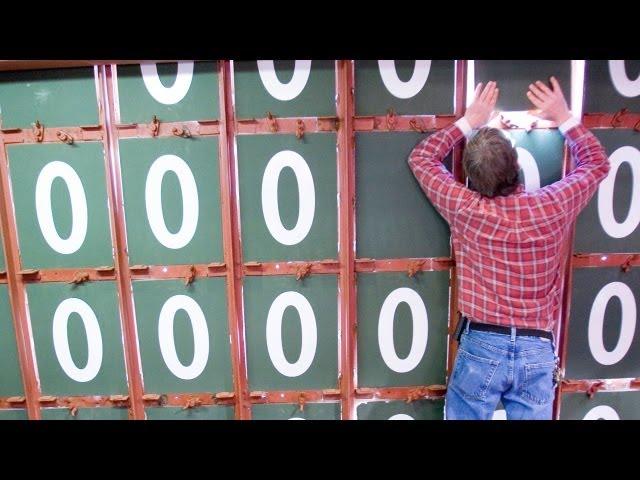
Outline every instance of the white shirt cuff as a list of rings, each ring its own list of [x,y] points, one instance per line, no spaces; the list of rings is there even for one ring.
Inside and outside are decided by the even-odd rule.
[[[455,122],[455,124],[463,133],[467,139],[468,139],[471,134],[473,129],[472,128],[469,123],[465,117],[462,117]]]
[[[567,131],[576,126],[580,124],[580,121],[576,118],[572,116],[564,122],[558,127],[560,132],[564,135]]]

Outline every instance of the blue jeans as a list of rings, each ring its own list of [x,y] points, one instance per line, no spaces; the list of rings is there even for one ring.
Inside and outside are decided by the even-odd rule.
[[[513,328],[511,335],[467,329],[463,332],[451,378],[449,382],[446,397],[446,420],[490,420],[497,405],[501,401],[505,408],[508,420],[552,420],[552,409],[555,383],[554,374],[557,358],[554,351],[553,342],[546,338],[529,336],[515,336]]]

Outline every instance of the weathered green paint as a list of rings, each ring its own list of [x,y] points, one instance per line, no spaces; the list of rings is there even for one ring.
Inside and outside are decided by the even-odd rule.
[[[170,105],[162,103],[155,99],[146,87],[143,79],[140,65],[122,65],[117,67],[117,82],[121,123],[151,123],[154,114],[160,122],[174,122],[182,120],[210,120],[219,118],[219,89],[217,67],[216,62],[195,62],[190,86],[185,96],[178,102]],[[164,87],[170,88],[175,84],[178,66],[176,62],[156,64],[160,81]]]
[[[222,247],[219,173],[218,160],[218,138],[190,138],[126,139],[120,141],[120,156],[129,254],[131,264],[159,265],[219,262],[223,260]],[[167,247],[160,242],[152,231],[147,213],[145,192],[149,171],[156,160],[163,155],[175,155],[184,161],[192,172],[197,189],[198,209],[198,221],[196,230],[188,244],[178,249]],[[163,178],[161,190],[162,204],[151,207],[161,209],[166,227],[173,235],[183,227],[183,195],[189,199],[195,193],[190,190],[183,192],[177,174],[168,170]]]
[[[357,408],[357,420],[387,420],[396,415],[407,415],[415,420],[444,420],[444,400],[419,400],[409,403],[402,401],[373,401],[359,404]],[[407,417],[403,419],[409,420]]]
[[[23,395],[23,387],[19,364],[15,331],[13,324],[11,308],[9,300],[7,285],[3,283],[0,287],[0,357],[2,360],[2,368],[0,368],[0,396],[8,396]]]
[[[335,62],[331,60],[313,60],[311,64],[311,71],[305,86],[299,95],[290,100],[279,100],[271,95],[265,87],[258,72],[258,66],[256,61],[233,61],[234,76],[235,110],[237,118],[265,118],[269,112],[278,117],[336,116],[335,99]],[[295,60],[275,60],[275,70],[279,81],[286,84],[290,82],[294,73]]]
[[[44,408],[41,412],[43,420],[128,420],[128,408],[104,408],[78,408],[75,416],[71,415],[71,410],[67,408]]]
[[[31,145],[12,145],[7,147],[10,173],[22,263],[23,268],[62,268],[82,266],[86,267],[113,265],[113,261],[104,166],[104,153],[102,144],[98,142],[82,142],[71,146],[63,144]],[[35,200],[36,183],[41,172],[46,165],[54,161],[59,161],[70,165],[81,180],[87,204],[87,231],[82,245],[76,252],[69,254],[58,253],[47,243],[38,222]],[[66,240],[71,234],[73,221],[69,189],[63,179],[55,178],[51,188],[51,210],[58,235]]]
[[[564,140],[563,136],[556,130],[533,130],[528,133],[523,131],[512,131],[504,130],[503,132],[510,136],[515,143],[516,147],[524,148],[531,153],[535,160],[537,165],[540,177],[540,187],[544,187],[558,180],[562,177],[562,171]],[[520,169],[520,182],[524,183],[523,171]]]
[[[450,256],[449,226],[431,204],[417,182],[407,163],[411,151],[425,135],[411,132],[395,133],[356,133],[356,217],[357,257],[382,258],[427,257]],[[444,163],[450,168],[450,155]]]
[[[95,395],[128,394],[124,363],[123,342],[115,283],[111,281],[88,282],[77,286],[60,283],[27,284],[27,292],[34,346],[42,393],[46,395]],[[53,336],[53,320],[56,309],[66,298],[77,298],[88,304],[96,315],[101,334],[103,352],[100,370],[94,379],[86,382],[79,382],[70,378],[61,367],[54,349]],[[77,368],[85,368],[88,360],[88,341],[85,326],[79,314],[73,312],[69,317],[67,332],[71,356]]]
[[[37,119],[46,127],[95,125],[99,123],[96,87],[93,67],[73,68],[7,72],[0,72],[0,127],[4,129],[13,128],[30,129]]]
[[[390,107],[397,115],[453,114],[454,108],[455,64],[454,60],[432,60],[426,83],[420,91],[411,98],[401,99],[392,94],[384,85],[377,60],[357,60],[355,64],[355,103],[356,115],[360,116],[373,115],[386,115]],[[416,60],[395,60],[396,73],[401,81],[406,82],[412,78],[415,68]]]
[[[591,252],[595,253],[616,252],[640,252],[640,226],[627,236],[623,238],[614,238],[605,232],[600,221],[598,210],[598,192],[596,192],[588,204],[578,217],[576,224],[576,229],[574,247],[576,252]],[[616,222],[624,222],[630,212],[633,189],[640,189],[640,170],[634,177],[629,163],[625,162],[620,165],[615,178],[615,184],[613,198],[613,212]],[[609,156],[621,146],[631,146],[640,150],[640,135],[630,130],[602,130],[598,129],[593,131],[602,144]]]
[[[337,360],[338,356],[337,327],[337,278],[332,275],[313,275],[299,282],[292,276],[244,277],[244,284],[246,344],[249,384],[251,390],[280,390],[337,388]],[[317,332],[317,344],[313,361],[308,369],[298,377],[288,377],[280,373],[273,364],[268,353],[266,335],[266,325],[268,313],[275,299],[282,293],[288,291],[294,291],[304,296],[313,309]],[[302,345],[302,331],[299,312],[293,307],[287,307],[283,315],[281,336],[284,355],[289,363],[295,363],[300,356]]]
[[[588,331],[590,314],[594,300],[602,288],[611,282],[621,282],[627,285],[634,293],[636,306],[640,306],[640,270],[635,268],[624,274],[618,266],[609,268],[585,268],[575,269],[573,273],[573,288],[568,329],[568,344],[565,377],[571,379],[626,378],[631,377],[635,378],[640,376],[640,329],[636,327],[631,345],[625,356],[613,365],[601,365],[592,355],[588,339]],[[603,345],[608,352],[614,350],[620,337],[622,316],[621,301],[616,297],[612,297],[608,303],[605,311],[603,332]],[[638,308],[636,313],[635,326],[638,322]]]
[[[411,278],[404,273],[392,273],[358,274],[358,290],[357,294],[358,312],[358,386],[366,387],[403,386],[445,384],[446,366],[449,282],[449,271],[438,272],[422,272]],[[422,358],[416,367],[405,373],[394,372],[385,362],[381,353],[378,338],[379,319],[382,306],[386,298],[397,288],[410,288],[419,294],[426,308],[428,320],[427,348]],[[397,356],[404,360],[410,353],[413,340],[413,318],[408,304],[403,302],[398,305],[394,317],[394,329],[393,342]]]
[[[216,406],[214,407],[201,407],[189,409],[184,409],[181,407],[155,407],[145,409],[147,420],[234,420],[234,410],[232,406]]]
[[[529,84],[539,80],[548,85],[550,76],[555,76],[561,86],[567,100],[571,99],[571,65],[570,60],[474,60],[476,86],[480,82],[486,85],[487,81],[496,81],[500,90],[496,110],[501,111],[516,111],[529,110],[535,108],[526,95]]]
[[[224,278],[206,278],[197,280],[187,287],[182,280],[133,281],[133,289],[145,391],[158,393],[179,392],[210,392],[233,391],[231,368],[225,283]],[[202,373],[193,379],[187,380],[179,378],[168,368],[160,350],[159,335],[159,321],[161,309],[168,299],[176,295],[185,295],[196,301],[204,315],[207,323],[209,352],[208,361]],[[194,332],[189,315],[185,310],[181,309],[176,312],[173,325],[175,347],[178,358],[183,366],[190,366],[194,359]]]
[[[0,421],[5,420],[28,420],[27,412],[23,409],[0,409]]]
[[[601,405],[613,408],[621,420],[640,420],[640,392],[635,391],[631,392],[597,392],[591,399],[584,393],[567,393],[562,396],[562,401],[560,415],[560,420],[581,420],[594,408]]]
[[[237,138],[239,188],[243,257],[246,261],[309,260],[331,258],[337,258],[338,233],[337,228],[337,209],[336,134],[307,134],[300,141],[293,135],[261,135],[241,136]],[[305,238],[295,245],[284,245],[274,238],[268,228],[263,214],[262,199],[263,178],[267,165],[274,155],[285,150],[290,150],[299,154],[306,162],[313,178],[315,197],[315,208],[312,226]],[[300,196],[308,195],[306,191],[299,192],[298,182],[292,168],[284,167],[279,178],[277,195],[280,218],[283,226],[289,230],[294,229],[298,221]]]
[[[292,419],[315,420],[340,420],[340,403],[323,403],[321,404],[305,403],[302,411],[298,404],[258,404],[252,406],[252,420],[287,420]]]
[[[625,108],[632,112],[636,112],[640,111],[640,96],[628,97],[621,95],[614,86],[610,72],[608,60],[587,60],[585,78],[586,82],[584,105],[584,113],[606,112],[613,113]],[[624,60],[627,77],[632,81],[640,76],[640,60]]]

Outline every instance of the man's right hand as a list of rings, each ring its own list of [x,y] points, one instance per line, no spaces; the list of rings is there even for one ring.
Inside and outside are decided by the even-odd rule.
[[[530,84],[527,96],[529,99],[538,110],[529,112],[543,119],[550,120],[559,125],[571,117],[571,113],[567,105],[564,95],[556,78],[552,76],[550,80],[553,89],[548,88],[542,81],[536,81],[535,84]]]

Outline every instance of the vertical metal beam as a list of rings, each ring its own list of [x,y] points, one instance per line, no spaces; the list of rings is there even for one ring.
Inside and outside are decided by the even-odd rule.
[[[450,287],[451,291],[450,300],[449,325],[449,344],[447,364],[447,370],[449,376],[451,373],[457,351],[457,344],[451,336],[453,333],[457,324],[458,301],[457,280],[457,267],[452,267],[450,275]],[[467,60],[455,60],[455,82],[454,105],[454,111],[456,118],[462,117],[465,112],[467,88]],[[456,180],[461,183],[465,183],[465,178],[462,166],[462,157],[464,149],[464,145],[458,144],[453,151],[453,175]],[[451,254],[451,258],[455,261],[455,253],[452,240],[450,244]]]
[[[17,234],[17,229],[13,207],[8,168],[8,158],[3,135],[0,131],[0,220],[4,244],[7,274],[8,290],[17,344],[18,355],[26,402],[28,419],[39,420],[41,416],[39,400],[40,392],[36,369],[29,318],[29,314],[26,303],[25,285],[19,272],[21,268],[21,262]]]
[[[132,287],[129,266],[121,173],[117,141],[118,137],[114,122],[114,103],[112,69],[111,64],[98,67],[99,84],[100,118],[104,127],[105,165],[107,176],[107,188],[110,211],[110,223],[115,264],[121,320],[124,341],[125,361],[129,392],[130,404],[130,417],[135,420],[145,420],[143,397],[143,386],[132,293]]]
[[[224,258],[227,268],[227,283],[228,317],[231,340],[232,365],[236,402],[235,419],[251,419],[251,408],[248,384],[242,290],[243,270],[237,190],[237,168],[235,154],[235,116],[233,102],[233,85],[230,61],[218,61],[219,81],[219,95],[221,124],[219,141],[220,149],[220,165],[221,199]]]
[[[340,380],[342,419],[354,419],[354,399],[355,379],[357,310],[356,305],[355,241],[355,188],[354,113],[354,62],[350,60],[337,60],[336,65],[337,112],[340,123],[338,135],[339,227],[338,236],[340,268],[339,291],[340,363]]]
[[[573,247],[575,235],[575,220],[569,228],[569,234],[564,246],[566,259],[563,269],[563,284],[561,316],[555,332],[559,347],[558,352],[560,367],[564,373],[566,362],[568,328],[571,305],[573,278],[572,260],[573,256]],[[586,79],[584,61],[572,61],[572,96],[571,105],[573,109],[579,108],[579,112],[573,112],[579,115],[580,121],[584,121],[584,91]],[[562,383],[557,386],[553,409],[553,419],[559,419],[562,399]],[[567,176],[572,168],[572,160],[568,146],[565,141],[563,160],[563,177]]]

